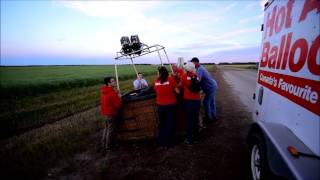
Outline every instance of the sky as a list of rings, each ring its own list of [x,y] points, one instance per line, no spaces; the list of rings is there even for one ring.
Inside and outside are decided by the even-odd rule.
[[[179,57],[183,57],[186,61],[197,56],[201,62],[257,62],[260,56],[261,33],[260,29],[263,22],[263,0],[239,1],[230,0],[192,1],[188,0],[172,1],[168,0],[158,1],[111,1],[39,0],[1,0],[1,66],[22,65],[55,65],[114,64],[116,55],[121,50],[120,37],[125,36],[138,35],[141,42],[150,46],[156,44],[164,46],[168,56],[169,61],[175,63]],[[159,58],[156,52],[145,56],[134,59],[134,63],[159,63]],[[117,63],[129,63],[126,61],[117,61]],[[162,52],[162,60],[167,60]]]

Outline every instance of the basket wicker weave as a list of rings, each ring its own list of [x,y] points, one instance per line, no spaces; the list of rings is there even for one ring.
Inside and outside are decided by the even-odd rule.
[[[148,91],[148,93],[145,93],[144,96],[139,97],[139,96],[130,97],[130,94],[141,94],[140,90],[133,91],[123,96],[124,103],[121,111],[119,117],[120,122],[117,125],[116,131],[116,135],[117,139],[122,140],[145,139],[149,139],[157,137],[158,133],[158,124],[159,124],[157,108],[155,94],[150,88],[143,91]],[[175,128],[176,134],[181,135],[186,134],[186,127],[185,114],[183,111],[182,103],[182,99],[178,99],[177,108],[175,119]]]
[[[149,98],[142,98],[142,100],[129,101],[125,101],[121,112],[119,117],[120,121],[117,127],[116,133],[117,139],[124,140],[138,139],[142,139],[153,138],[157,136],[158,118],[155,96],[149,96]]]

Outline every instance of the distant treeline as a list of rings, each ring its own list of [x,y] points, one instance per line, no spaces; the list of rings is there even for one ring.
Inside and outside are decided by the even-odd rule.
[[[0,67],[49,67],[47,66],[51,67],[58,66],[56,67],[63,66],[115,66],[112,64],[108,64],[110,65],[32,65],[14,66],[6,66],[0,65]],[[221,62],[217,64],[219,65],[247,65],[258,64],[258,62],[226,62]],[[135,63],[135,65],[159,65],[159,64],[141,63]],[[202,63],[200,64],[209,65],[214,65],[217,63],[211,62],[213,63]],[[117,66],[126,65],[132,65],[129,63],[127,64],[117,64]],[[163,63],[163,65],[169,65],[169,63]],[[175,63],[170,63],[173,64],[177,64]]]
[[[203,63],[199,62],[203,65],[215,65],[217,63]],[[170,65],[167,63],[163,63],[163,65]],[[172,65],[177,63],[171,63]],[[186,62],[185,61],[185,63],[186,63]]]

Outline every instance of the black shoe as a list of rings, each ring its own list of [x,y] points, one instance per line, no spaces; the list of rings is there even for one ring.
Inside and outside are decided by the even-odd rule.
[[[108,149],[105,148],[101,150],[101,154],[102,156],[106,156],[110,151],[111,153],[111,149],[108,148]]]
[[[216,117],[213,118],[213,123],[215,124],[219,123],[219,119]]]
[[[156,149],[159,151],[167,151],[168,149],[168,147],[166,146],[161,146]]]
[[[212,119],[207,118],[209,119],[206,119],[205,124],[208,125],[212,124],[212,123],[216,121]]]
[[[205,124],[209,124],[214,121],[213,120],[213,119],[206,117],[204,119],[203,117],[203,121]]]
[[[109,145],[109,149],[116,150],[120,148],[120,145],[115,143]]]
[[[191,142],[186,139],[183,143],[189,146],[192,146],[193,144],[193,142]]]
[[[218,120],[216,116],[213,116],[213,118],[206,118],[205,121],[206,124],[211,124],[217,122]]]

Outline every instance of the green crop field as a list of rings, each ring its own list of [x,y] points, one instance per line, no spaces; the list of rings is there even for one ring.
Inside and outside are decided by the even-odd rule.
[[[114,76],[114,66],[44,66],[42,67],[1,67],[1,92],[8,93],[0,95],[4,97],[0,102],[0,145],[2,148],[0,152],[1,165],[6,169],[15,173],[20,174],[31,179],[37,179],[47,175],[48,169],[61,160],[65,160],[71,157],[75,152],[82,151],[88,148],[92,140],[92,136],[101,130],[103,118],[100,114],[100,88],[103,84],[102,81],[104,76],[110,75]],[[123,65],[118,68],[120,89],[122,93],[129,92],[133,87],[132,83],[135,78],[135,74],[131,65]],[[145,79],[151,84],[156,75],[157,66],[147,65],[137,65],[137,69],[145,74]]]
[[[31,96],[56,91],[100,84],[105,76],[115,76],[115,67],[110,65],[111,66],[48,66],[26,67],[0,67],[1,76],[0,81],[1,79],[0,90],[1,98]],[[119,80],[125,80],[131,78],[135,78],[135,73],[133,67],[130,65],[120,65],[118,68]],[[137,70],[142,72],[146,75],[156,74],[157,65],[136,65]]]
[[[99,126],[102,120],[98,106],[100,105],[100,88],[103,84],[103,77],[108,76],[115,76],[114,71],[114,66],[39,66],[37,67],[0,67],[1,93],[2,100],[0,102],[0,146],[3,147],[0,153],[0,157],[5,167],[19,174],[23,174],[30,179],[39,178],[38,176],[46,175],[47,169],[60,159],[64,159],[70,156],[77,151],[85,149],[90,140],[89,135],[96,132],[104,126]],[[121,92],[126,93],[133,89],[132,83],[136,76],[132,65],[118,65],[119,81]],[[157,65],[136,65],[137,70],[145,74],[145,79],[151,84],[156,75]]]
[[[76,79],[100,79],[108,75],[114,75],[115,70],[114,66],[110,65],[111,66],[51,66],[17,67],[0,67],[1,75],[1,85],[6,86],[4,87],[19,85],[25,85],[32,84],[36,85],[48,83],[55,83],[61,81],[72,81]],[[132,65],[119,65],[118,68],[118,72],[120,77],[131,76],[135,74]],[[157,65],[136,65],[138,71],[141,71],[147,74],[155,73]]]
[[[1,96],[3,100],[0,103],[0,137],[4,137],[9,136],[18,132],[22,132],[52,122],[56,121],[64,117],[98,106],[100,102],[100,95],[99,88],[103,83],[104,76],[115,76],[115,70],[114,66],[39,66],[37,67],[1,67]],[[132,82],[136,76],[132,65],[118,65],[119,82],[122,93],[132,90]],[[149,83],[151,83],[156,74],[157,65],[136,65],[137,70],[144,73]]]

